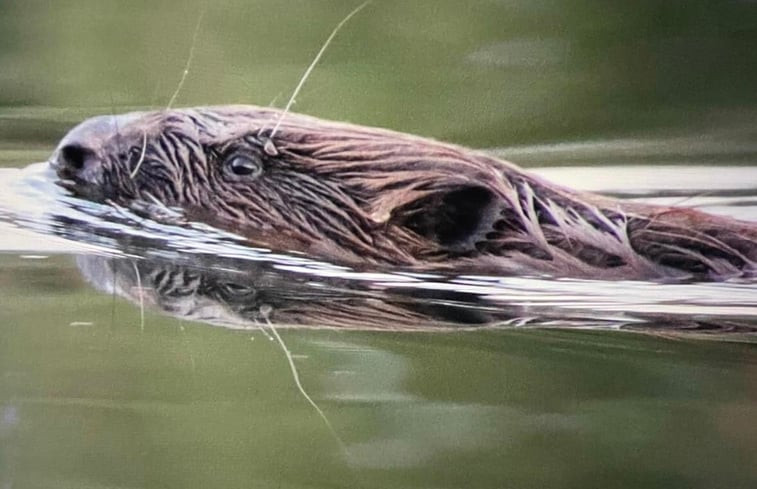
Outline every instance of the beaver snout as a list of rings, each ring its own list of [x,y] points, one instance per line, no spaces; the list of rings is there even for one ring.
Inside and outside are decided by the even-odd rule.
[[[98,161],[95,153],[92,149],[80,144],[69,144],[59,149],[51,162],[60,177],[66,179],[80,180],[94,183],[99,178],[96,178],[100,172],[101,165]]]
[[[68,180],[81,184],[96,184],[101,182],[103,170],[102,165],[102,152],[106,143],[119,135],[119,128],[124,127],[142,114],[136,113],[115,116],[100,116],[91,118],[83,122],[70,131],[62,140],[53,154],[50,163],[61,179]]]

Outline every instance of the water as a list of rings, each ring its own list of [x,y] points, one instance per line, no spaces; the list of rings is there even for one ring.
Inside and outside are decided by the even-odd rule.
[[[757,355],[753,337],[737,333],[757,326],[757,293],[753,281],[718,284],[658,284],[490,277],[448,277],[356,272],[305,257],[245,248],[227,234],[150,222],[133,213],[76,201],[52,184],[43,162],[64,132],[84,116],[166,105],[179,80],[200,6],[85,2],[36,10],[21,1],[1,6],[0,149],[0,270],[0,488],[57,487],[753,487],[757,482]],[[697,206],[711,212],[757,221],[756,5],[750,2],[643,2],[629,5],[587,2],[376,2],[344,29],[294,107],[314,115],[390,127],[483,148],[569,186],[647,201]],[[353,3],[227,2],[208,6],[191,70],[178,105],[244,102],[281,105],[323,39]],[[285,354],[265,322],[270,316],[292,356],[303,386],[328,419],[326,423],[297,388]]]

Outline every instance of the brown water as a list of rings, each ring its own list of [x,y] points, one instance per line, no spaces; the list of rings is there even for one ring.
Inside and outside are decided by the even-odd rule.
[[[172,228],[71,199],[51,183],[42,162],[70,126],[88,115],[165,106],[181,78],[201,4],[84,2],[39,5],[4,1],[0,8],[0,164],[0,285],[0,487],[282,487],[540,487],[755,487],[757,478],[757,354],[752,337],[734,334],[670,336],[671,326],[694,325],[753,327],[757,320],[757,290],[754,283],[698,284],[611,283],[498,277],[438,277],[359,273],[307,259],[239,247],[232,237],[204,230]],[[757,4],[745,1],[643,2],[542,1],[416,2],[376,1],[344,28],[294,107],[313,115],[393,128],[487,149],[570,186],[649,201],[695,205],[711,212],[757,221]],[[225,2],[207,3],[192,64],[177,105],[241,102],[281,106],[329,30],[355,5],[351,2]],[[293,358],[303,388],[323,413],[325,420],[298,389],[284,350],[259,313],[263,304],[301,327],[276,329]],[[346,299],[359,304],[391,304],[393,315],[341,316]],[[266,299],[244,309],[247,293]],[[351,329],[314,329],[338,321]],[[374,331],[380,325],[421,331]],[[657,330],[655,334],[628,333],[623,328]],[[497,327],[479,328],[482,319],[493,319]]]

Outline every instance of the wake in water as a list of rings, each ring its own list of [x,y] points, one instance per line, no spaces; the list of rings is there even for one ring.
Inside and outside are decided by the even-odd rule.
[[[3,170],[0,210],[5,234],[34,233],[15,247],[31,253],[37,251],[34,237],[62,237],[60,252],[79,252],[78,262],[85,277],[97,288],[122,295],[138,303],[145,299],[171,315],[234,328],[254,328],[269,321],[277,327],[317,328],[322,327],[382,330],[451,330],[500,327],[582,327],[666,331],[757,332],[757,298],[754,281],[664,284],[644,282],[553,279],[541,277],[492,277],[357,271],[296,255],[282,254],[248,246],[237,236],[194,223],[159,222],[139,216],[139,212],[75,199],[53,184],[46,166],[41,164],[21,170]],[[740,190],[731,196],[729,186],[747,185],[757,179],[757,170],[746,168],[718,168],[719,182],[690,180],[691,205],[703,205],[707,211],[725,213],[729,210],[743,218],[757,217],[757,199]],[[584,181],[610,181],[615,169],[539,170],[559,182],[561,175]],[[649,199],[661,198],[651,191],[645,193],[638,179],[624,178],[602,190],[637,192]],[[638,174],[665,176],[666,169],[642,168]],[[706,197],[696,197],[709,185]],[[92,251],[82,253],[82,243]]]

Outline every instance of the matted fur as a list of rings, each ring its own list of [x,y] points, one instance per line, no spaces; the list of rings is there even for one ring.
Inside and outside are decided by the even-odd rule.
[[[348,265],[499,274],[526,274],[611,279],[684,279],[721,280],[733,277],[754,277],[757,269],[757,225],[682,208],[661,207],[630,203],[566,189],[524,172],[511,164],[465,148],[389,131],[287,113],[272,141],[267,139],[281,112],[248,105],[160,111],[128,115],[129,122],[109,132],[89,130],[86,121],[65,138],[52,160],[63,185],[84,197],[124,204],[139,200],[182,208],[188,217],[243,234],[253,243],[283,251],[294,250]],[[239,177],[228,171],[229,161],[240,154],[260,169],[254,175]]]

